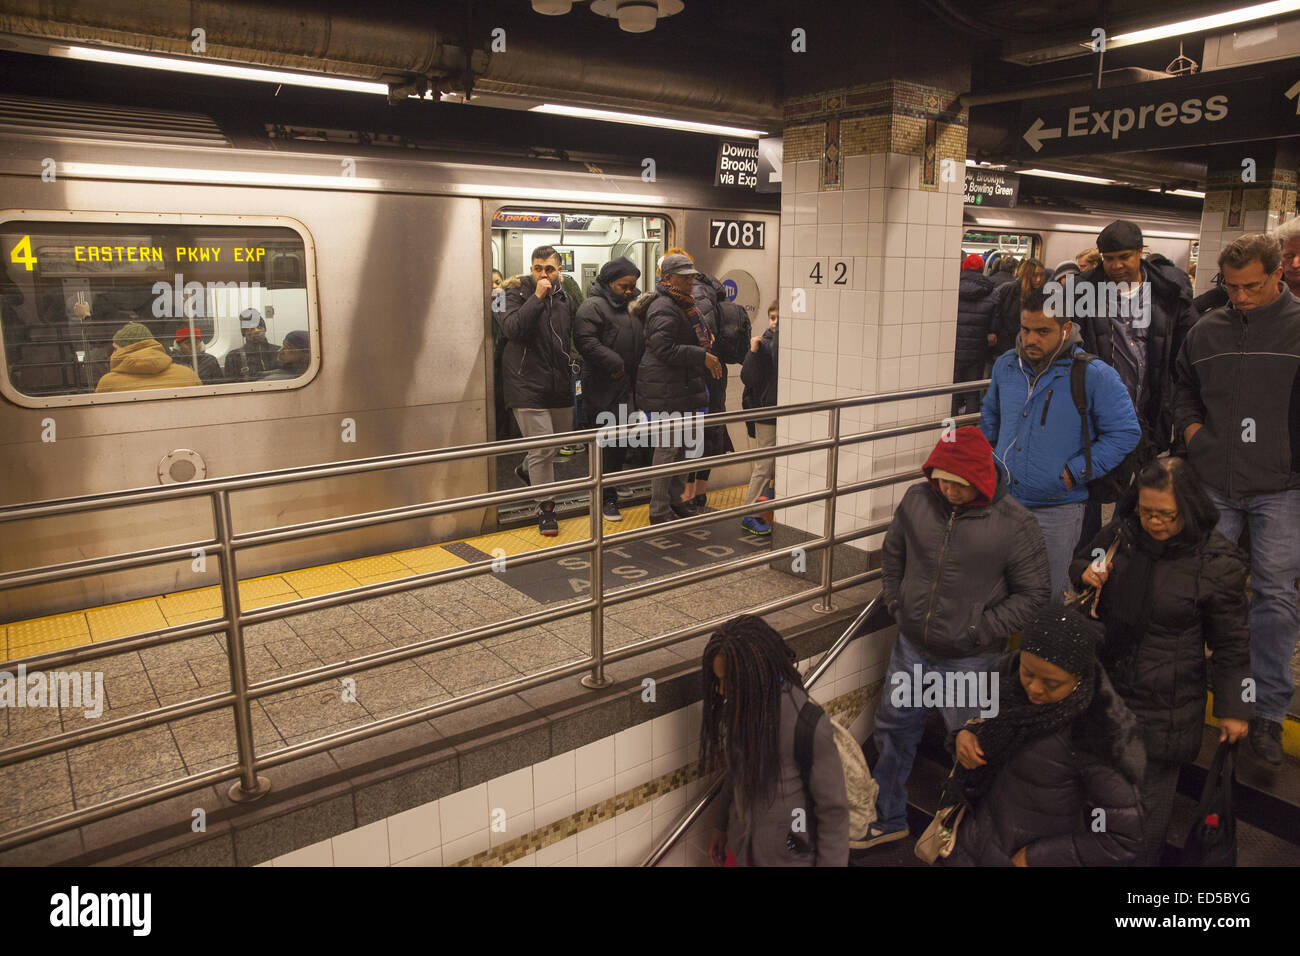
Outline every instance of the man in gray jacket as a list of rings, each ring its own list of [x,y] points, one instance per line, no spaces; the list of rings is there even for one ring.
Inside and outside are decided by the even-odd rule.
[[[1048,603],[1050,574],[1044,537],[1036,518],[1009,494],[994,464],[991,446],[978,427],[968,426],[944,434],[922,468],[928,480],[911,486],[898,506],[883,545],[882,597],[899,628],[875,715],[874,739],[879,754],[872,774],[878,784],[877,817],[861,846],[868,847],[907,837],[906,783],[923,730],[925,707],[938,707],[949,732],[976,716],[993,717],[998,711],[995,659],[1004,651],[1007,639]]]
[[[1277,768],[1282,762],[1281,729],[1295,690],[1290,667],[1300,628],[1296,581],[1300,574],[1300,301],[1284,286],[1281,248],[1277,238],[1248,233],[1225,247],[1217,260],[1231,305],[1209,312],[1192,328],[1177,360],[1173,413],[1175,429],[1186,440],[1188,460],[1220,513],[1218,532],[1235,544],[1249,521],[1251,542],[1250,607],[1251,654],[1256,712],[1249,735],[1251,750],[1266,763]]]

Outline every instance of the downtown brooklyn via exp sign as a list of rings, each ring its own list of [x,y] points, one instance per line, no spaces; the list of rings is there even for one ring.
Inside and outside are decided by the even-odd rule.
[[[1300,135],[1300,58],[1275,63],[1197,74],[1190,76],[1026,101],[1022,104],[1018,134],[1019,156],[1029,159],[1142,149],[1155,149],[1263,139]]]

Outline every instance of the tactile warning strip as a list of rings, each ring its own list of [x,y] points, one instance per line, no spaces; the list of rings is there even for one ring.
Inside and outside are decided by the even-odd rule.
[[[366,557],[245,580],[239,583],[240,606],[250,610],[302,597],[310,597],[454,567],[502,554],[511,556],[587,539],[591,518],[583,515],[559,520],[559,535],[546,538],[531,526],[385,554]],[[166,595],[42,617],[0,625],[0,662],[127,636],[222,615],[223,604],[220,587],[210,586]],[[624,509],[622,522],[602,520],[603,534],[609,536],[649,525],[647,504]],[[734,507],[744,498],[744,485],[709,492],[709,505],[716,508]]]

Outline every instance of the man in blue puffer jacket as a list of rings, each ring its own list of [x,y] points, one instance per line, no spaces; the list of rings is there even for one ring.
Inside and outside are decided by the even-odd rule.
[[[995,361],[990,387],[983,402],[980,428],[995,449],[995,459],[1006,474],[1012,496],[1029,509],[1041,525],[1047,547],[1052,602],[1060,602],[1066,587],[1069,563],[1081,528],[1089,483],[1115,468],[1138,443],[1141,431],[1131,399],[1116,370],[1096,358],[1086,366],[1085,386],[1093,473],[1088,473],[1080,416],[1071,397],[1070,374],[1075,355],[1083,354],[1079,332],[1071,321],[1051,315],[1049,296],[1054,290],[1051,282],[1042,291],[1032,292],[1023,302],[1020,333],[1014,347]],[[1058,287],[1052,299],[1063,303],[1068,299]]]

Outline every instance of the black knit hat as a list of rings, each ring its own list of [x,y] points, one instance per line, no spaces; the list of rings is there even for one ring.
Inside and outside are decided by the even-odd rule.
[[[1091,674],[1096,664],[1096,637],[1094,631],[1077,611],[1057,605],[1041,611],[1022,631],[1021,649],[1059,667],[1076,676],[1083,677]]]
[[[640,271],[631,260],[626,257],[618,257],[603,265],[598,274],[598,280],[607,285],[620,278],[627,276],[641,277]]]
[[[1116,220],[1107,225],[1098,236],[1097,249],[1102,253],[1112,253],[1120,251],[1134,249],[1141,250],[1144,244],[1141,228],[1133,222],[1124,220]]]

